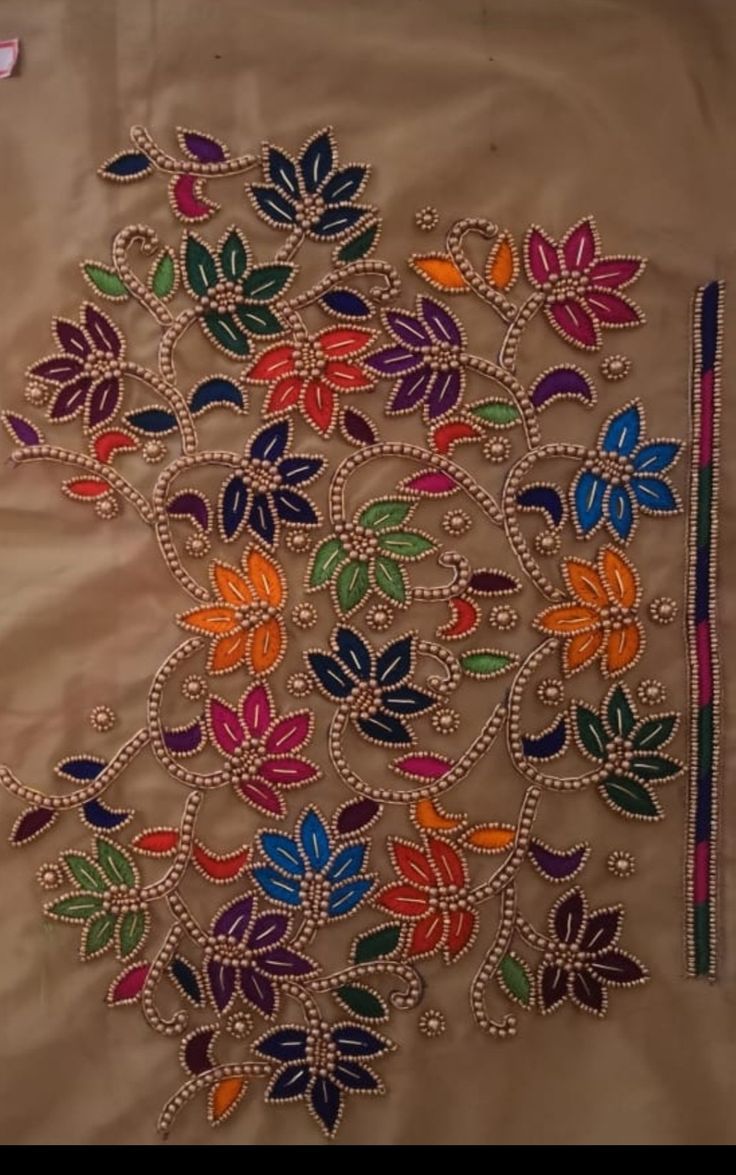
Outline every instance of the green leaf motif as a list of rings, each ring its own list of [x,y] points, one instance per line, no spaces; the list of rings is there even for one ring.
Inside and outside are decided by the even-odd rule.
[[[646,781],[651,780],[661,780],[673,778],[683,770],[682,765],[677,761],[661,755],[645,753],[632,756],[630,769],[638,778]]]
[[[435,549],[436,544],[431,540],[415,532],[393,531],[381,536],[379,540],[379,549],[386,552],[396,558],[402,559],[419,559]]]
[[[407,597],[407,587],[402,569],[395,560],[384,555],[380,555],[375,558],[373,575],[376,588],[390,599],[402,605],[406,603]]]
[[[243,283],[243,292],[246,297],[258,301],[268,302],[273,299],[287,287],[293,275],[293,266],[286,264],[257,266],[249,273]]]
[[[227,281],[239,281],[243,276],[247,268],[248,263],[247,242],[237,228],[232,228],[225,239],[220,252],[220,263],[223,276]]]
[[[610,694],[607,705],[607,720],[609,728],[613,735],[625,738],[630,734],[635,724],[635,718],[625,690],[618,684]]]
[[[498,977],[500,985],[507,995],[516,1000],[524,1006],[529,1006],[532,995],[532,979],[526,964],[515,955],[508,954],[503,957],[499,966]]]
[[[369,587],[368,564],[362,561],[352,560],[343,566],[339,574],[337,582],[337,596],[340,608],[343,613],[348,613],[358,606],[368,591]]]
[[[575,710],[575,721],[578,736],[583,747],[592,757],[598,760],[605,760],[608,742],[608,736],[599,715],[578,703]]]
[[[387,499],[373,503],[363,510],[358,519],[359,525],[371,530],[382,530],[396,528],[404,522],[413,508],[413,503],[397,500],[391,500]]]
[[[309,583],[311,587],[321,587],[332,579],[337,570],[348,556],[340,539],[333,537],[321,544],[315,553],[310,573]]]
[[[88,263],[83,266],[83,273],[89,284],[104,297],[111,300],[120,301],[128,300],[128,289],[115,272],[107,267],[92,263]]]
[[[634,749],[644,751],[650,751],[655,750],[667,744],[674,735],[678,722],[678,716],[672,714],[653,717],[641,723],[633,736],[632,741]]]
[[[117,919],[117,915],[110,913],[104,913],[90,922],[86,928],[82,943],[82,953],[85,958],[90,958],[105,951],[112,941]]]
[[[268,336],[281,333],[283,329],[282,323],[272,311],[266,307],[253,304],[241,304],[236,311],[237,317],[244,328],[251,333],[260,336]]]
[[[232,315],[213,311],[206,314],[202,320],[206,331],[216,343],[223,347],[229,353],[237,357],[243,357],[248,355],[250,351],[249,342]]]
[[[160,300],[167,300],[174,292],[176,280],[176,264],[173,254],[167,248],[161,255],[156,264],[151,277],[151,290]]]
[[[218,280],[218,275],[216,263],[212,254],[206,246],[194,236],[190,235],[186,238],[185,253],[185,269],[188,286],[194,295],[200,297],[206,295],[209,289],[215,286]]]
[[[375,992],[368,988],[358,986],[344,985],[335,990],[334,995],[344,1006],[357,1015],[368,1019],[383,1020],[388,1018],[387,1008]]]
[[[146,933],[147,920],[144,910],[127,911],[121,918],[119,930],[120,960],[125,960],[139,948],[143,941]]]
[[[391,956],[397,949],[400,943],[401,929],[399,925],[389,923],[360,937],[353,946],[353,963],[359,964]]]
[[[105,874],[113,885],[133,887],[137,884],[138,879],[137,870],[126,854],[119,847],[104,839],[98,838],[96,845],[97,859]]]
[[[379,222],[374,222],[355,236],[342,245],[337,255],[337,260],[344,263],[348,263],[359,259],[369,254],[372,250],[377,240],[379,229]]]
[[[102,908],[102,899],[91,894],[82,893],[63,897],[48,908],[48,912],[60,918],[86,920],[90,918]]]
[[[104,893],[107,889],[109,884],[96,866],[82,854],[68,853],[63,856],[64,863],[73,880],[84,890],[100,893]]]
[[[656,802],[649,791],[643,784],[625,777],[611,776],[602,786],[602,790],[612,807],[624,813],[643,818],[654,819],[661,819],[661,812]]]
[[[476,650],[468,653],[460,658],[460,663],[464,672],[470,676],[481,678],[489,678],[494,677],[506,671],[516,660],[513,656],[500,653],[493,650]]]
[[[520,412],[513,404],[502,400],[491,400],[486,402],[470,406],[470,410],[472,415],[489,424],[499,427],[510,427],[520,420]]]

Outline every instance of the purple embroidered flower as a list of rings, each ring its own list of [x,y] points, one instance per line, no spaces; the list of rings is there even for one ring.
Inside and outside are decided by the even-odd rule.
[[[578,887],[563,895],[553,906],[549,916],[550,937],[537,976],[539,1007],[544,1014],[554,1011],[568,998],[583,1010],[597,1016],[604,1016],[607,1009],[607,986],[629,987],[643,983],[649,978],[644,966],[634,957],[615,948],[620,934],[623,910],[620,906],[606,908],[588,913],[586,897]]]
[[[369,356],[363,363],[384,378],[398,377],[387,411],[394,414],[404,414],[412,411],[421,404],[425,421],[431,422],[449,413],[462,397],[465,384],[465,333],[458,320],[441,304],[426,296],[417,298],[417,315],[401,310],[386,311],[383,316],[384,324],[397,343]]]
[[[290,938],[291,924],[288,915],[270,910],[258,915],[256,898],[251,894],[237,899],[219,912],[212,925],[205,949],[204,959],[206,980],[210,996],[217,1010],[222,1014],[229,1009],[238,993],[265,1017],[272,1018],[278,1011],[280,1000],[279,984],[310,973],[316,966],[312,960],[283,945]]]
[[[598,350],[602,341],[601,328],[619,328],[635,326],[644,322],[644,316],[638,306],[618,291],[630,285],[640,276],[646,262],[641,258],[630,256],[601,256],[600,242],[593,218],[587,218],[572,227],[559,244],[552,239],[539,227],[533,225],[526,236],[524,253],[526,273],[530,284],[545,295],[544,313],[551,325],[566,341],[583,350]]]
[[[124,351],[124,338],[110,319],[92,304],[85,304],[81,311],[79,324],[60,318],[53,320],[52,328],[59,350],[58,354],[40,361],[31,367],[28,374],[61,386],[49,408],[48,415],[52,421],[68,421],[84,411],[84,429],[93,429],[105,423],[116,413],[121,399]]]
[[[385,1090],[379,1078],[364,1062],[366,1058],[376,1058],[393,1049],[393,1044],[385,1038],[356,1024],[347,1022],[333,1025],[318,1022],[310,1030],[289,1025],[269,1033],[254,1043],[254,1053],[280,1062],[265,1095],[268,1102],[306,1101],[310,1112],[322,1126],[328,1136],[334,1136],[340,1123],[345,1095],[355,1093],[383,1094]]]

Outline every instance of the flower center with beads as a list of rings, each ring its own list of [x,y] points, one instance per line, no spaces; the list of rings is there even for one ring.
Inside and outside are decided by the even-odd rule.
[[[296,207],[296,222],[300,227],[305,228],[310,226],[322,216],[326,209],[326,204],[323,198],[317,194],[308,194],[303,197]]]
[[[577,270],[572,270],[564,275],[551,274],[546,282],[542,283],[542,290],[548,295],[547,300],[551,303],[565,302],[570,299],[578,300],[585,294],[590,283],[588,276]]]
[[[462,910],[467,910],[472,907],[465,887],[460,887],[450,884],[451,885],[430,888],[428,892],[430,909],[445,913],[456,912]]]
[[[324,1024],[310,1030],[307,1037],[306,1052],[306,1060],[308,1067],[322,1077],[326,1077],[334,1071],[338,1057],[337,1047],[332,1040],[329,1031],[329,1026]]]
[[[599,614],[605,634],[615,631],[619,631],[625,628],[630,627],[633,622],[630,608],[625,608],[617,604],[610,604],[600,610]]]
[[[633,745],[631,741],[620,736],[615,736],[608,745],[607,753],[606,768],[609,772],[614,773],[621,771],[625,772],[630,769],[632,758]]]
[[[350,523],[336,525],[335,531],[341,538],[348,556],[352,560],[366,560],[373,556],[378,550],[378,538],[374,533],[359,525]]]
[[[236,611],[237,616],[242,628],[246,630],[252,629],[261,625],[268,620],[278,615],[278,609],[271,605],[267,605],[263,603],[254,603],[239,607]]]
[[[236,282],[223,279],[210,289],[207,294],[200,299],[201,304],[204,308],[222,313],[233,313],[237,308],[242,298],[242,292],[240,287]]]
[[[435,342],[424,350],[427,364],[432,370],[445,372],[459,369],[462,356],[461,347],[445,342]]]
[[[107,378],[119,378],[124,373],[119,359],[112,356],[107,352],[92,350],[83,363],[83,374],[94,381],[98,381]]]
[[[603,453],[596,450],[589,450],[584,467],[594,474],[603,477],[612,485],[627,484],[635,472],[634,467],[626,457],[615,453]]]
[[[379,711],[382,701],[381,692],[375,684],[369,683],[362,683],[354,688],[349,698],[349,705],[352,712],[358,717],[372,717]]]
[[[319,378],[323,372],[327,361],[319,345],[314,340],[306,339],[295,348],[294,359],[294,370],[296,375],[306,381]]]
[[[268,493],[278,489],[282,482],[282,478],[277,468],[270,462],[254,458],[243,462],[241,468],[243,474],[248,483],[255,493]]]
[[[544,955],[544,964],[555,966],[569,973],[583,970],[589,956],[575,944],[566,944],[554,941]]]
[[[126,886],[113,886],[105,892],[102,902],[102,911],[108,913],[117,913],[136,912],[145,908],[140,889]]]
[[[237,750],[234,756],[234,762],[230,768],[230,777],[241,778],[246,778],[257,774],[262,764],[264,756],[260,740],[246,736],[242,744]]]

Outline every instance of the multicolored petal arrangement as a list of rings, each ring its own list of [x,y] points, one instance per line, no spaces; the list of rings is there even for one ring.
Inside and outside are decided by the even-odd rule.
[[[271,144],[241,156],[207,133],[179,129],[174,155],[134,127],[131,147],[101,165],[103,179],[128,184],[165,178],[180,240],[139,224],[116,233],[110,257],[81,265],[92,298],[52,321],[55,353],[29,363],[26,396],[34,415],[5,413],[17,465],[47,460],[64,469],[63,493],[106,523],[124,510],[152,532],[151,558],[161,557],[182,593],[171,622],[171,654],[154,674],[139,724],[110,759],[72,749],[55,768],[62,787],[46,795],[0,767],[1,785],[23,808],[10,833],[16,847],[44,838],[45,916],[78,932],[80,959],[99,973],[99,990],[111,1007],[139,1009],[142,1028],[176,1039],[185,1077],[160,1114],[161,1132],[200,1097],[214,1126],[261,1097],[271,1106],[301,1102],[327,1136],[334,1137],[353,1094],[386,1094],[395,1016],[413,1012],[425,1036],[436,1035],[465,1008],[431,1010],[442,997],[441,977],[426,981],[424,959],[474,960],[469,1007],[478,1029],[498,1041],[515,1036],[524,1013],[548,1014],[567,1004],[596,1018],[620,1007],[650,975],[626,945],[623,908],[586,897],[579,876],[602,858],[585,839],[570,844],[554,829],[585,792],[600,796],[600,826],[664,818],[670,782],[685,772],[681,715],[667,708],[650,651],[652,624],[674,620],[677,601],[653,596],[637,570],[639,533],[666,527],[683,510],[676,483],[682,440],[649,434],[641,400],[616,393],[633,368],[627,356],[601,354],[610,332],[642,327],[645,315],[627,292],[645,270],[642,258],[604,251],[591,216],[556,237],[534,225],[524,235],[476,216],[453,223],[437,250],[410,256],[404,273],[374,256],[382,230],[378,209],[360,202],[370,168],[341,161],[331,129],[319,130],[294,152]],[[179,820],[164,828],[125,803],[126,770],[139,755],[151,760],[150,786],[178,801]],[[133,302],[159,338],[155,367],[140,362],[114,319],[114,303]],[[212,845],[206,813],[213,792],[232,806],[229,843]],[[218,234],[208,224],[222,212],[212,193],[230,177],[247,174]],[[586,445],[555,435],[555,405],[579,412]],[[257,256],[246,227],[251,210],[274,232],[274,247]],[[333,967],[335,925],[349,919],[354,931],[346,958]],[[179,356],[189,346],[188,372],[207,348],[216,368],[187,379]],[[623,849],[607,857],[614,876],[631,876],[635,858]],[[556,367],[535,369],[535,347],[561,352]],[[472,300],[486,317],[477,338],[463,316]],[[96,729],[110,729],[115,715],[101,704]],[[304,640],[319,619],[328,640]],[[523,340],[529,381],[517,374]],[[611,386],[599,393],[592,361]],[[545,899],[538,879],[563,891]]]

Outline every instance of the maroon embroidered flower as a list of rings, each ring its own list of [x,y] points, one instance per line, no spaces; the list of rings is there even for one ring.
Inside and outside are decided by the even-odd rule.
[[[288,915],[270,910],[258,915],[256,899],[252,894],[237,899],[219,912],[212,924],[205,949],[205,975],[211,999],[220,1013],[227,1012],[238,993],[267,1018],[272,1018],[278,1011],[280,999],[279,983],[310,973],[316,968],[313,961],[283,945],[290,937],[291,923]]]
[[[60,353],[40,361],[30,368],[28,374],[63,386],[50,404],[48,415],[52,421],[68,421],[84,411],[84,429],[93,429],[105,423],[116,413],[121,400],[124,350],[124,338],[110,319],[93,305],[85,303],[80,313],[80,325],[59,317],[53,321],[52,329]]]
[[[270,692],[266,684],[257,684],[242,696],[236,710],[214,695],[208,701],[207,722],[212,740],[230,762],[230,775],[236,794],[248,804],[268,814],[283,817],[286,813],[286,805],[280,792],[284,789],[301,787],[319,778],[320,772],[312,762],[294,754],[310,741],[314,725],[313,715],[308,710],[292,712],[280,718],[276,718]]]
[[[604,1016],[607,1009],[607,986],[628,987],[644,983],[649,976],[642,964],[633,956],[615,948],[620,935],[623,911],[620,906],[606,908],[588,913],[586,897],[578,887],[563,895],[554,905],[549,914],[550,938],[537,975],[539,1006],[543,1013],[554,1012],[567,998],[583,1010],[597,1016]]]
[[[460,401],[465,385],[465,334],[459,322],[445,307],[429,297],[421,296],[417,300],[417,314],[399,310],[386,311],[383,316],[384,325],[398,343],[374,353],[364,360],[364,364],[383,377],[400,376],[386,411],[395,414],[408,413],[422,404],[425,421],[430,422],[447,414]]]
[[[558,245],[540,228],[534,225],[527,233],[524,252],[527,277],[531,284],[545,296],[544,313],[553,328],[568,342],[581,349],[598,350],[602,341],[601,328],[624,328],[642,324],[646,320],[639,307],[618,291],[630,285],[640,276],[645,264],[643,259],[632,256],[601,256],[600,242],[594,221],[588,217],[572,227]]]

